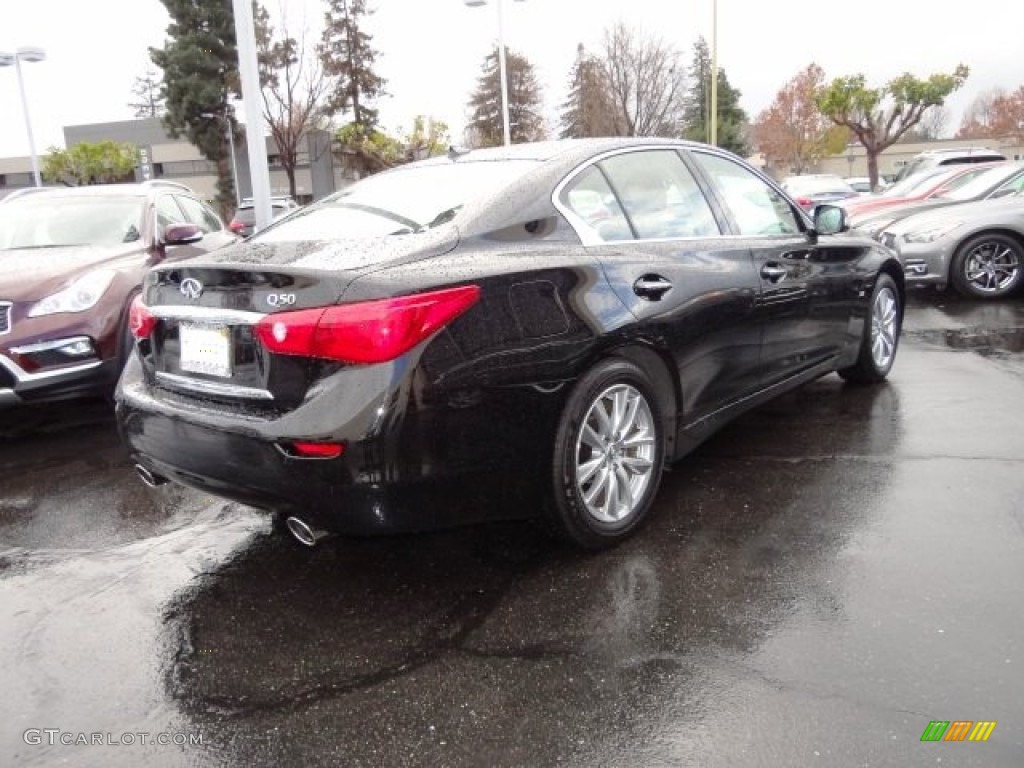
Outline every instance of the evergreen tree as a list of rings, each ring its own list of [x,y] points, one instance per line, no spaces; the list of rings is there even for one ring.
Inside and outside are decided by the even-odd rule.
[[[616,114],[606,78],[600,60],[586,53],[581,43],[577,50],[577,59],[571,72],[569,96],[562,106],[560,122],[560,138],[579,138],[601,136],[615,136],[621,134],[616,125]]]
[[[363,134],[369,134],[378,124],[378,112],[367,104],[384,94],[385,80],[373,71],[378,52],[371,46],[372,36],[362,30],[363,20],[373,12],[366,9],[366,0],[329,0],[320,52],[324,70],[329,77],[336,78],[327,105],[330,114],[351,112],[353,122]]]
[[[544,122],[541,115],[542,101],[541,89],[531,63],[524,57],[506,48],[506,59],[509,105],[510,139],[512,143],[536,141],[544,138]],[[497,45],[494,50],[486,56],[476,90],[471,97],[469,105],[471,112],[470,130],[474,133],[478,146],[497,146],[503,144],[502,97]]]
[[[223,123],[202,115],[218,114],[232,121],[233,130],[237,130],[229,106],[229,98],[239,95],[235,30],[231,0],[162,0],[171,18],[167,31],[168,38],[163,47],[148,49],[153,63],[163,71],[164,93],[166,100],[166,112],[162,120],[171,136],[185,135],[202,155],[217,166],[219,199],[222,214],[226,214],[235,199],[228,157],[229,151]]]
[[[684,107],[683,124],[683,137],[695,141],[710,142],[710,96],[712,63],[709,48],[704,38],[700,37],[695,44],[693,62],[690,70],[692,86]],[[717,145],[742,156],[747,155],[749,151],[745,135],[748,116],[739,105],[741,92],[730,85],[724,69],[719,66],[717,81]]]

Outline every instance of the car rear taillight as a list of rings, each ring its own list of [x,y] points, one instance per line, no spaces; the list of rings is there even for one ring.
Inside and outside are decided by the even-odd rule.
[[[245,229],[245,225],[241,222],[234,219],[229,223],[228,227],[231,231],[237,234],[241,234]]]
[[[265,347],[273,353],[317,358],[354,363],[378,363],[395,359],[449,323],[470,308],[479,299],[480,289],[472,285],[406,296],[319,308],[276,313],[263,318],[255,327],[255,333]]]
[[[796,203],[802,207],[806,207],[814,205],[814,201],[812,199],[805,197],[796,197]]]
[[[130,306],[129,319],[129,325],[130,331],[136,339],[144,339],[149,337],[155,328],[157,322],[157,318],[149,312],[148,308],[144,305],[140,296],[136,296],[133,300]]]

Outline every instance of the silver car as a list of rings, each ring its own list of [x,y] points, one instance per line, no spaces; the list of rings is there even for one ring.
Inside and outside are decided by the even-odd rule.
[[[1004,297],[1018,289],[1024,277],[1024,196],[1018,194],[1011,197],[973,202],[922,212],[895,222],[878,236],[879,241],[897,252],[904,268],[907,284],[951,285],[961,294],[970,298],[990,299]]]

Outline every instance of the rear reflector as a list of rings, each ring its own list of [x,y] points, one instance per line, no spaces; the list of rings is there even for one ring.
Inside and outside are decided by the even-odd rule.
[[[320,308],[276,313],[265,317],[255,327],[255,333],[265,347],[273,353],[317,358],[355,363],[377,363],[392,360],[403,354],[468,310],[479,299],[480,289],[472,285],[406,296]]]
[[[136,339],[144,339],[149,337],[155,328],[158,319],[148,311],[147,307],[142,302],[141,296],[136,296],[133,300],[130,306],[129,319],[129,325],[130,331]]]
[[[338,443],[329,443],[315,442],[297,441],[289,444],[288,447],[292,455],[302,458],[316,458],[327,459],[339,457],[344,451],[344,444]]]

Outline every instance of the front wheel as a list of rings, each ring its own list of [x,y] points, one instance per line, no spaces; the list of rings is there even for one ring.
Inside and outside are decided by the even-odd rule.
[[[649,376],[638,366],[626,360],[610,359],[597,364],[578,381],[567,401],[557,429],[553,465],[554,513],[560,532],[571,541],[587,549],[598,549],[618,543],[636,528],[649,510],[659,486],[664,462],[664,440],[660,408]]]
[[[1015,238],[996,233],[980,234],[966,241],[957,250],[951,262],[951,281],[958,292],[968,298],[994,299],[1004,297],[1016,290],[1021,281],[1024,268],[1024,249]]]
[[[902,323],[902,307],[899,290],[891,276],[883,273],[877,277],[870,303],[869,314],[865,322],[858,358],[854,365],[837,371],[842,378],[853,383],[876,383],[885,380],[895,360]]]

